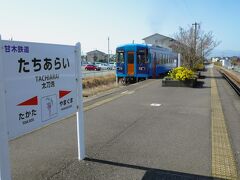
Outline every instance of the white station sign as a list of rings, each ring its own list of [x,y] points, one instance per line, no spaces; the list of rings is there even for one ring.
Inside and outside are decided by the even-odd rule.
[[[48,44],[12,41],[6,41],[2,40],[0,35],[0,124],[0,180],[11,180],[11,172],[10,167],[8,141],[22,135],[66,117],[76,112],[77,128],[78,160],[84,159],[85,155],[84,128],[82,95],[82,85],[80,59],[81,46],[79,42],[74,46]]]
[[[2,50],[3,70],[5,85],[5,92],[7,124],[10,139],[11,139],[32,131],[45,125],[56,121],[77,112],[77,80],[75,50],[75,46],[58,45],[35,43],[11,41],[6,41],[2,40],[1,42]]]

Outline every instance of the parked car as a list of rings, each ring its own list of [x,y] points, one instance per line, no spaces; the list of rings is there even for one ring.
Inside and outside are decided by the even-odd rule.
[[[101,69],[101,68],[95,65],[93,65],[89,64],[85,66],[85,70],[91,70],[100,71]]]
[[[109,62],[109,67],[110,65],[111,69],[115,70],[116,68],[116,62]]]
[[[94,62],[94,65],[99,67],[102,63],[100,62]]]
[[[103,70],[108,70],[112,69],[111,66],[110,67],[107,63],[103,63],[98,66]]]

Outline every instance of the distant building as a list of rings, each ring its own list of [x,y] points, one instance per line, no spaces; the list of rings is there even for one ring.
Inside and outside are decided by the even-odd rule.
[[[92,63],[98,61],[107,61],[107,54],[105,54],[105,53],[98,50],[94,50],[94,51],[87,52],[87,54],[86,58],[87,62],[91,62]]]
[[[154,34],[144,38],[143,39],[146,44],[151,44],[157,46],[163,47],[165,48],[172,49],[173,45],[174,46],[177,41],[174,39],[170,37],[165,36],[157,33]]]
[[[228,68],[226,69],[231,69],[232,67],[231,59],[227,57],[224,57],[220,59],[219,62],[221,62],[223,67]]]
[[[211,60],[213,63],[218,61],[222,58],[216,57],[212,57]]]

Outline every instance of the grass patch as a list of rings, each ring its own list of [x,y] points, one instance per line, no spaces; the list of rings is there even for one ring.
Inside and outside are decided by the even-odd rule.
[[[98,93],[103,92],[117,87],[120,86],[116,84],[116,78],[114,74],[110,74],[110,75],[95,77],[90,77],[84,78],[82,82],[83,82],[83,97],[87,97],[98,94]]]

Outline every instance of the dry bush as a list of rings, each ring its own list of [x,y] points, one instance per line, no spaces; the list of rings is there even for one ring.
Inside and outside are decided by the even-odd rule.
[[[110,74],[110,75],[95,77],[88,77],[83,79],[83,89],[88,88],[92,88],[97,87],[101,85],[106,85],[114,83],[116,81],[115,76],[114,74]]]
[[[111,83],[113,84],[103,85],[101,85],[97,87],[93,88],[91,88],[83,89],[83,97],[87,97],[95,95],[101,92],[103,92],[114,88],[119,87],[119,85],[115,83]]]
[[[106,91],[117,87],[120,86],[115,83],[116,79],[114,78],[116,78],[114,74],[112,74],[110,75],[95,77],[88,77],[84,79],[83,80],[83,95],[84,97],[88,97],[104,91]]]

